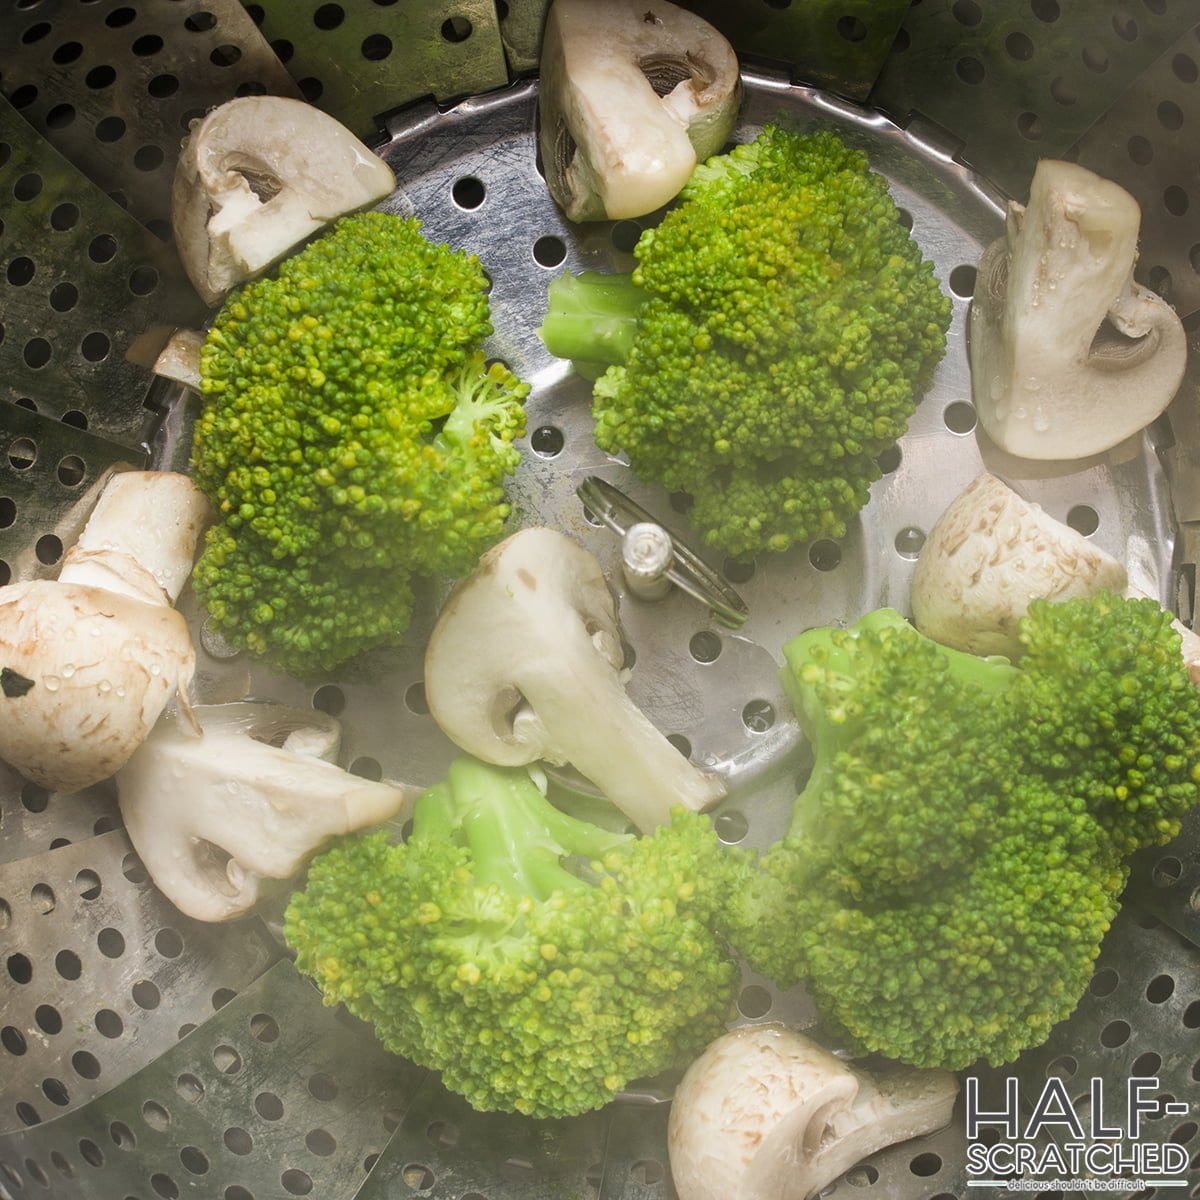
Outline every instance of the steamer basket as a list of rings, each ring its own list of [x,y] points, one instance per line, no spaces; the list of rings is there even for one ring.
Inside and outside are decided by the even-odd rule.
[[[155,379],[149,367],[169,332],[207,319],[170,246],[168,189],[181,137],[196,115],[238,94],[302,96],[352,127],[395,167],[400,188],[384,207],[421,216],[430,235],[480,253],[494,281],[495,353],[535,384],[515,494],[519,521],[557,524],[595,551],[618,579],[616,538],[575,497],[581,478],[599,475],[688,537],[680,499],[643,486],[591,443],[586,387],[546,355],[535,335],[548,279],[560,268],[627,268],[639,224],[568,225],[547,198],[534,145],[537,47],[545,0],[263,0],[2,0],[0,55],[0,585],[53,573],[112,466],[186,467],[194,398]],[[980,250],[999,232],[1005,196],[1023,199],[1038,157],[1070,157],[1124,185],[1144,207],[1139,277],[1168,298],[1193,329],[1200,299],[1200,8],[1186,0],[694,0],[740,51],[748,94],[739,139],[775,117],[831,125],[870,153],[955,302],[947,359],[849,536],[759,562],[711,561],[748,603],[751,615],[737,635],[718,627],[703,606],[679,592],[653,604],[624,596],[620,615],[637,656],[630,690],[663,729],[739,780],[717,823],[726,841],[765,844],[781,831],[804,754],[775,677],[778,647],[791,632],[889,603],[905,609],[914,556],[942,506],[985,465],[1132,566],[1134,579],[1191,623],[1200,522],[1200,379],[1194,366],[1169,416],[1117,452],[1063,467],[1009,461],[974,431],[963,326]],[[639,1087],[605,1111],[568,1122],[476,1115],[429,1074],[383,1054],[366,1026],[329,1007],[295,971],[278,934],[278,903],[226,928],[188,921],[154,890],[123,832],[112,788],[51,795],[0,767],[0,1200],[52,1197],[253,1200],[431,1197],[461,1200],[670,1200],[665,1143],[668,1090]],[[1187,1187],[1162,1194],[1200,1196],[1200,819],[1173,844],[1139,861],[1093,982],[1075,1015],[1014,1068],[1033,1094],[1053,1074],[1083,1097],[1093,1076],[1119,1089],[1130,1074],[1153,1074],[1190,1116],[1161,1117],[1154,1135],[1192,1153]],[[421,703],[420,650],[439,596],[430,594],[405,648],[376,658],[371,671],[305,685],[258,670],[209,635],[193,600],[183,598],[200,643],[202,699],[260,696],[335,712],[345,724],[344,765],[361,775],[433,782],[451,754]],[[963,1122],[860,1163],[827,1194],[911,1200],[967,1197]],[[802,992],[780,993],[747,973],[739,1002],[742,1020],[816,1021]]]

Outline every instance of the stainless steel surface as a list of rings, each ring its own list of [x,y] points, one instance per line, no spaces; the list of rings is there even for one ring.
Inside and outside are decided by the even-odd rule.
[[[18,5],[6,19],[10,35],[0,39],[0,69],[4,94],[25,119],[82,172],[166,240],[170,237],[170,187],[180,144],[191,122],[211,107],[236,95],[257,94],[299,95],[299,90],[238,0],[206,0],[203,5],[182,5],[174,0],[141,0],[135,5],[102,3],[81,30],[76,0],[41,0],[35,5]]]
[[[201,306],[185,284],[173,253],[48,145],[9,103],[0,99],[0,188],[5,198],[0,213],[4,275],[0,290],[3,301],[3,335],[0,339],[0,397],[135,450],[141,448],[153,419],[144,404],[148,369],[175,325],[197,319]]]
[[[11,0],[4,13],[0,172],[3,261],[0,430],[0,583],[52,572],[106,469],[119,461],[184,467],[195,398],[151,383],[150,362],[166,332],[203,318],[159,233],[174,122],[260,78],[306,96],[376,140],[401,181],[389,208],[421,216],[429,235],[480,253],[494,281],[495,353],[535,384],[516,495],[519,522],[548,521],[578,537],[621,583],[619,538],[589,519],[575,489],[596,474],[687,537],[686,499],[643,486],[592,443],[587,386],[546,354],[535,334],[549,277],[562,268],[628,268],[637,222],[571,227],[545,194],[534,143],[536,88],[531,73],[543,0],[253,5]],[[835,125],[882,169],[955,303],[947,357],[848,537],[749,562],[705,560],[748,604],[747,622],[734,634],[679,590],[651,603],[623,594],[620,613],[633,655],[630,690],[664,730],[735,783],[715,822],[729,844],[764,845],[782,832],[806,757],[777,678],[781,642],[811,624],[846,621],[880,603],[905,608],[915,555],[940,507],[985,466],[1131,564],[1134,581],[1191,617],[1200,513],[1195,475],[1200,429],[1189,407],[1111,454],[1065,467],[1006,459],[974,429],[963,324],[979,252],[998,231],[1004,192],[1021,192],[1039,154],[1075,154],[1143,192],[1144,273],[1167,271],[1176,302],[1194,294],[1200,92],[1183,77],[1199,11],[1180,0],[1039,0],[706,4],[752,63],[740,138],[775,118]],[[0,767],[0,1198],[206,1196],[224,1200],[425,1196],[463,1200],[670,1200],[664,1136],[669,1079],[632,1089],[627,1102],[574,1122],[535,1123],[473,1113],[429,1076],[381,1053],[367,1029],[327,1007],[291,967],[277,940],[279,897],[257,918],[220,928],[187,923],[138,875],[108,786],[76,796],[47,795]],[[1122,1083],[1134,1063],[1159,1058],[1167,1088],[1200,1103],[1200,820],[1136,867],[1129,910],[1110,934],[1099,981],[1074,1018],[1017,1068],[1031,1082],[1053,1070]],[[333,711],[345,723],[344,765],[422,783],[436,779],[452,752],[424,710],[420,648],[445,587],[430,586],[408,643],[346,674],[305,685],[264,672],[202,635],[200,684],[205,700],[253,694]],[[833,1192],[898,1200],[966,1200],[960,1123],[940,1134],[878,1155],[850,1171]],[[745,972],[738,1019],[785,1019],[811,1029],[817,1017],[802,990],[783,993]],[[102,106],[119,93],[127,140],[94,137]],[[140,94],[170,61],[181,88],[170,97]],[[163,165],[145,172],[131,157],[143,143],[160,147]],[[23,350],[36,337],[51,343],[50,362],[31,368]],[[109,353],[93,362],[81,349],[94,331],[108,338]],[[115,70],[111,93],[86,83],[93,65]],[[1166,1131],[1197,1155],[1196,1121]],[[792,80],[871,100],[863,110]],[[1200,1196],[1200,1156],[1194,1156],[1186,1195]],[[50,120],[51,101],[75,108],[75,121]],[[53,218],[62,203],[79,210],[70,230]],[[204,617],[186,593],[182,603],[199,633]],[[142,55],[134,42],[161,36],[162,48]]]

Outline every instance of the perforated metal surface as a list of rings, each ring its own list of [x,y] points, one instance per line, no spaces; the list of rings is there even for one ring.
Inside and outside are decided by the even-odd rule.
[[[401,179],[391,209],[420,214],[430,235],[479,252],[494,280],[495,352],[536,384],[516,494],[520,521],[546,520],[573,533],[616,571],[617,546],[574,499],[581,476],[598,473],[687,534],[679,500],[642,486],[591,443],[586,387],[545,355],[534,333],[555,270],[628,266],[636,224],[571,228],[550,203],[536,167],[533,83],[504,88],[510,74],[532,70],[543,2],[253,5],[17,0],[5,7],[0,89],[25,104],[3,110],[3,251],[1,378],[11,403],[0,407],[0,583],[52,572],[104,470],[117,461],[185,464],[191,402],[150,386],[149,354],[172,324],[198,321],[195,302],[158,237],[174,127],[189,111],[261,82],[308,97],[374,139]],[[622,618],[637,656],[630,690],[664,728],[704,757],[735,766],[746,789],[724,805],[717,826],[727,841],[762,844],[780,831],[804,761],[774,675],[779,644],[799,627],[849,618],[881,602],[905,608],[915,553],[939,508],[984,465],[1130,563],[1137,582],[1168,602],[1189,596],[1200,507],[1173,510],[1157,453],[1173,436],[1164,423],[1114,454],[1063,469],[1007,460],[976,435],[962,340],[976,257],[999,228],[1001,188],[1020,193],[1039,153],[1073,153],[1134,188],[1146,204],[1142,274],[1168,270],[1177,303],[1196,272],[1187,220],[1200,209],[1194,165],[1200,96],[1179,73],[1199,13],[1181,0],[1071,5],[1035,0],[817,5],[705,2],[752,61],[781,64],[752,75],[741,137],[780,114],[832,123],[863,144],[884,173],[956,302],[947,360],[860,521],[847,537],[754,563],[714,561],[751,605],[750,622],[732,635],[680,594],[652,605],[623,599]],[[136,871],[109,787],[78,796],[49,796],[0,767],[0,1197],[73,1197],[455,1197],[459,1200],[669,1200],[664,1103],[627,1103],[576,1121],[539,1124],[474,1114],[430,1077],[380,1053],[369,1031],[326,1007],[281,955],[274,903],[259,918],[215,930],[183,921]],[[1177,843],[1137,864],[1132,909],[1109,936],[1101,981],[1049,1045],[1019,1066],[1028,1081],[1065,1069],[1121,1081],[1133,1062],[1157,1054],[1167,1088],[1200,1102],[1199,821]],[[334,711],[345,722],[344,763],[363,774],[434,780],[451,752],[423,708],[420,646],[442,591],[431,587],[409,644],[345,675],[306,686],[259,671],[201,635],[200,682],[205,700],[253,693]],[[965,1199],[964,1135],[958,1122],[941,1134],[873,1156],[836,1185],[835,1195]],[[743,1019],[815,1020],[803,993],[781,994],[747,974],[740,1002]],[[112,67],[127,133],[109,143],[93,135],[101,98],[86,77],[96,64]],[[1169,460],[1177,496],[1193,495],[1199,426],[1178,419]],[[795,77],[915,118],[907,134],[871,113],[790,84]],[[94,364],[77,349],[92,331],[108,337],[111,352]],[[54,351],[44,368],[23,362],[25,344],[40,336]],[[163,164],[146,172],[133,159],[145,143],[162,148]],[[138,93],[169,72],[181,86],[168,97]],[[80,211],[74,230],[58,230],[52,215],[63,202]],[[1130,152],[1135,133],[1152,142],[1153,173]],[[130,281],[143,265],[157,272],[155,288],[140,295]],[[107,264],[88,255],[104,234],[118,247]],[[1199,1150],[1194,1122],[1167,1132]],[[79,292],[67,308],[50,299],[60,282]],[[1158,102],[1178,105],[1182,122],[1161,124]],[[53,58],[70,41],[83,47],[73,66]],[[1200,1195],[1200,1156],[1194,1157],[1187,1193]],[[54,129],[51,100],[77,115]],[[1186,212],[1171,212],[1168,188],[1186,193]],[[140,37],[162,37],[161,49],[139,54]],[[200,631],[203,617],[187,594],[181,603]],[[52,31],[23,40],[39,21]]]

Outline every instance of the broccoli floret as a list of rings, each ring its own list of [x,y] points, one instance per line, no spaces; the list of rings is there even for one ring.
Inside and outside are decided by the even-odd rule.
[[[673,823],[642,839],[608,831],[555,809],[523,770],[497,768],[466,758],[454,761],[445,780],[419,797],[408,842],[393,845],[384,832],[344,839],[312,862],[306,885],[290,902],[284,928],[300,969],[316,978],[328,1003],[344,1002],[350,1011],[371,1022],[385,1048],[431,1069],[479,1110],[513,1111],[539,1117],[569,1116],[601,1107],[631,1080],[684,1064],[725,1028],[738,972],[723,942],[711,931],[726,900],[723,849],[706,817],[679,812]]]
[[[755,968],[782,984],[806,983],[827,1021],[857,1047],[916,1065],[961,1069],[982,1058],[998,1066],[1040,1041],[1076,1006],[1121,896],[1132,850],[1171,838],[1184,811],[1200,799],[1200,691],[1190,684],[1175,631],[1157,603],[1104,596],[1058,603],[1034,601],[1019,630],[1026,651],[1016,666],[936,646],[891,610],[879,610],[847,630],[816,629],[787,643],[784,681],[813,750],[813,771],[797,799],[788,834],[759,858],[743,853],[730,914],[730,935]]]
[[[218,313],[201,353],[201,386],[206,400],[195,429],[192,475],[221,515],[194,573],[196,590],[220,634],[283,669],[302,675],[334,668],[362,650],[397,642],[410,622],[412,577],[466,571],[502,533],[509,511],[504,480],[517,468],[527,387],[500,363],[487,363],[480,345],[491,332],[486,275],[477,258],[425,240],[417,221],[372,211],[341,219],[328,233],[282,263],[273,275],[248,283],[230,296]]]
[[[805,135],[769,126],[753,141],[698,167],[677,206],[634,247],[638,265],[630,276],[564,275],[552,280],[541,336],[552,354],[604,369],[592,390],[597,443],[610,453],[625,452],[639,478],[694,495],[690,518],[705,542],[734,556],[785,550],[799,541],[842,536],[881,473],[876,458],[901,436],[944,346],[952,306],[902,222],[883,177],[871,171],[865,156],[826,131]]]

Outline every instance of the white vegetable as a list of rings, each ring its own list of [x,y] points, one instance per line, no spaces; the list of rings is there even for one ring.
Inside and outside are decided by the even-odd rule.
[[[1120,187],[1072,163],[1042,160],[1034,173],[1028,207],[1010,204],[1006,235],[987,249],[980,262],[969,322],[969,351],[973,398],[983,429],[1001,449],[1028,459],[1073,460],[1105,451],[1147,426],[1164,411],[1180,384],[1186,361],[1186,338],[1178,317],[1164,299],[1133,281],[1140,217],[1137,201]]]
[[[190,329],[179,329],[171,336],[156,360],[153,369],[155,374],[181,384],[198,392],[201,385],[200,352],[207,337],[203,331]]]
[[[871,1074],[843,1061],[803,1035],[775,1025],[741,1027],[716,1040],[687,1070],[675,1095],[669,1121],[668,1144],[671,1171],[680,1200],[808,1200],[858,1162],[885,1147],[942,1128],[950,1121],[958,1090],[957,1078],[949,1072],[895,1066]]]
[[[273,95],[236,98],[217,107],[192,127],[177,164],[172,191],[172,220],[177,248],[189,277],[206,304],[216,305],[230,288],[259,273],[301,242],[341,215],[374,204],[394,191],[395,179],[390,168],[335,119],[303,101]]]
[[[1016,629],[1032,598],[1061,599],[1089,596],[1101,591],[1124,593],[1128,581],[1125,567],[1105,551],[1018,494],[991,473],[981,474],[948,505],[930,530],[917,561],[913,577],[911,603],[914,622],[923,633],[942,644],[980,655],[1004,655],[1015,660],[1022,651]]]
[[[572,764],[642,831],[668,822],[673,804],[700,811],[719,800],[726,790],[718,777],[691,765],[628,697],[620,673],[623,657],[614,599],[598,561],[570,537],[548,528],[532,527],[520,531],[484,554],[476,571],[458,586],[440,615],[430,639],[425,664],[425,690],[430,712],[443,731],[465,751],[495,765],[518,766],[542,760],[558,765]]]
[[[987,472],[972,482],[941,514],[923,545],[914,572],[911,601],[914,625],[936,642],[980,655],[999,654],[1014,660],[1024,651],[1016,633],[1032,599],[1062,600],[1090,596],[1102,591],[1142,598],[1147,594],[1130,583],[1125,566],[1065,524],[1060,523]],[[1181,638],[1181,652],[1193,681],[1200,683],[1200,637],[1176,618],[1172,623]]]
[[[115,474],[105,486],[79,540],[67,554],[57,580],[25,581],[0,588],[0,756],[28,779],[53,791],[73,792],[110,777],[142,741],[172,698],[184,695],[194,672],[195,656],[186,620],[172,607],[191,570],[197,540],[211,509],[188,477],[172,472],[130,472]]]
[[[697,163],[722,150],[736,120],[741,97],[738,60],[727,40],[699,16],[661,0],[554,0],[549,10],[543,38],[539,84],[540,152],[549,190],[569,218],[576,221],[630,218],[650,213],[676,197]]]
[[[339,723],[322,713],[251,702],[194,707],[195,723],[166,716],[116,776],[121,814],[134,847],[155,884],[180,911],[202,921],[223,921],[246,914],[258,900],[263,879],[289,879],[328,838],[372,826],[395,816],[416,790],[357,777],[333,763],[340,741]]]

